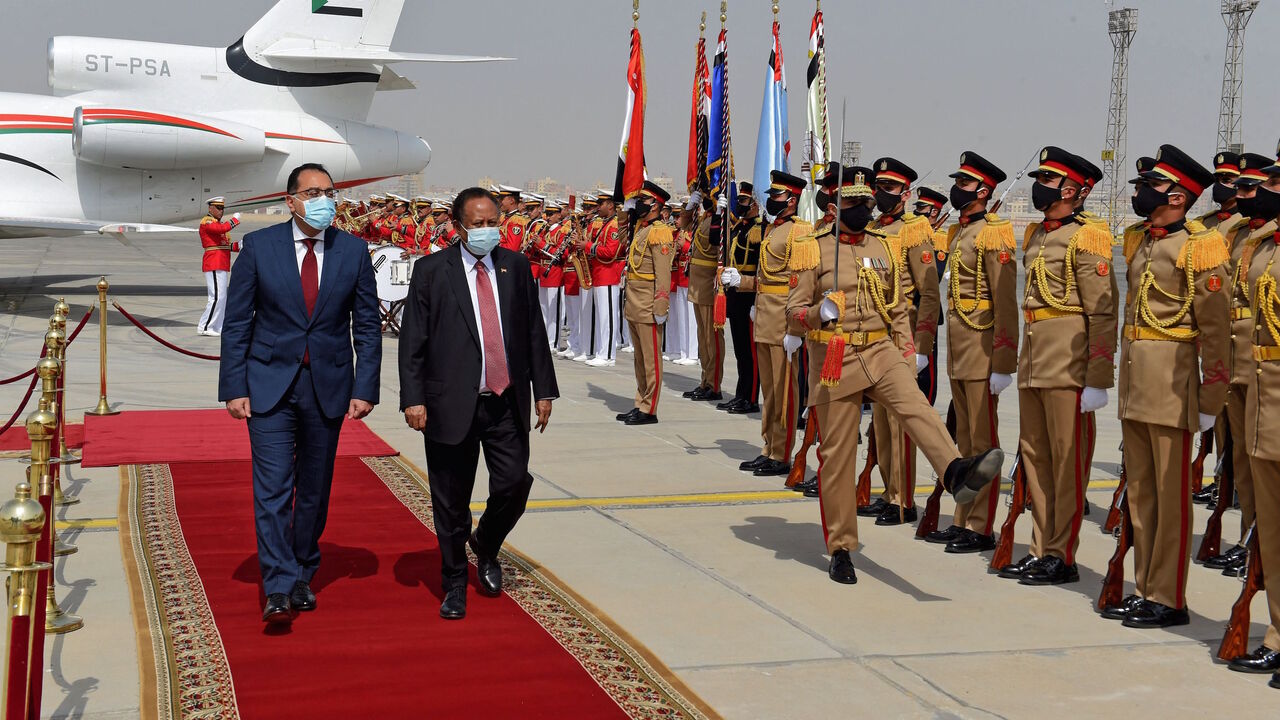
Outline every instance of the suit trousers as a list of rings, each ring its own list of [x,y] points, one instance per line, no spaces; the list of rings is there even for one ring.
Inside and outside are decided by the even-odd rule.
[[[529,436],[517,419],[513,392],[500,396],[489,393],[480,396],[468,434],[461,443],[454,445],[425,441],[426,456],[433,516],[441,554],[442,583],[444,591],[465,586],[467,579],[466,544],[472,530],[470,505],[479,455],[482,449],[489,476],[489,494],[485,509],[476,525],[475,534],[480,551],[489,557],[495,557],[509,533],[524,512],[532,484],[532,478],[528,471]]]
[[[1259,546],[1264,574],[1267,568],[1280,568],[1280,462],[1256,458],[1251,458],[1251,477],[1256,478],[1255,503]],[[1269,623],[1262,643],[1272,650],[1280,650],[1280,580],[1280,572],[1273,570],[1271,574],[1271,584],[1267,588],[1267,605],[1269,613]]]
[[[951,387],[956,416],[956,444],[962,456],[969,457],[999,446],[997,408],[997,396],[989,394],[989,381],[963,381],[951,380]],[[953,521],[954,525],[985,535],[992,535],[999,493],[999,482],[993,482],[982,489],[973,501],[957,505]]]
[[[662,360],[660,346],[659,326],[651,323],[643,323],[629,322],[629,331],[634,343],[634,365],[637,384],[637,390],[635,398],[635,407],[642,412],[655,415],[661,390],[662,376]]]
[[[753,326],[750,316],[750,311],[754,304],[755,296],[754,292],[745,292],[732,288],[726,288],[726,311],[732,345],[735,356],[737,375],[734,397],[754,404],[758,402],[760,385],[760,378],[757,362]]]
[[[1053,556],[1074,565],[1083,513],[1088,475],[1086,464],[1087,417],[1079,412],[1080,390],[1075,388],[1048,389],[1028,388],[1019,390],[1021,465],[1030,497],[1034,529],[1029,553],[1039,558]]]
[[[1176,608],[1185,608],[1185,592],[1191,552],[1192,516],[1190,466],[1192,461],[1192,432],[1182,429],[1130,420],[1122,420],[1123,454],[1127,477],[1127,498],[1133,529],[1134,564],[1137,594],[1146,599]]]
[[[198,325],[198,331],[203,332],[211,332],[221,333],[225,316],[229,271],[204,271],[207,289],[207,303]]]
[[[714,306],[710,304],[694,304],[694,312],[697,331],[697,347],[701,370],[700,387],[710,388],[715,391],[720,392],[723,373],[724,351],[724,329],[716,329],[714,325]]]
[[[338,440],[344,416],[326,418],[320,409],[310,369],[303,366],[280,402],[268,412],[252,414],[247,422],[252,453],[254,509],[259,562],[265,594],[289,593],[296,581],[310,582],[320,563],[319,539],[325,527]]]
[[[788,363],[786,354],[782,346],[763,343],[756,343],[756,355],[759,363],[763,401],[761,406],[762,418],[761,422],[763,445],[762,454],[772,460],[790,463],[793,441],[795,435],[797,401],[796,386],[797,370],[794,363]]]

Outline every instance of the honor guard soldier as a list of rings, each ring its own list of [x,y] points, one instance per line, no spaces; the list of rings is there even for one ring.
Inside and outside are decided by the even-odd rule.
[[[1222,232],[1233,226],[1242,217],[1238,211],[1235,190],[1235,182],[1240,174],[1240,154],[1224,151],[1216,154],[1214,160],[1214,174],[1215,180],[1211,188],[1211,198],[1218,208],[1196,219],[1205,227],[1209,229],[1217,229]]]
[[[589,268],[585,253],[586,228],[593,219],[598,202],[594,195],[585,195],[581,202],[581,217],[571,218],[572,228],[569,241],[574,246],[568,251],[567,262],[562,273],[565,309],[565,322],[568,329],[565,349],[557,353],[561,358],[574,359],[581,355],[585,356],[590,334],[590,314],[583,314],[583,300],[590,294],[590,283]]]
[[[821,509],[826,545],[831,557],[828,573],[831,580],[849,585],[857,581],[850,553],[858,548],[856,501],[856,456],[862,403],[868,399],[886,407],[919,445],[946,487],[961,503],[992,483],[999,473],[1004,456],[998,448],[989,449],[977,457],[962,459],[940,418],[920,392],[915,381],[915,353],[905,300],[900,293],[901,268],[897,265],[897,250],[886,237],[867,227],[872,217],[871,169],[861,167],[845,167],[836,203],[838,223],[789,247],[786,285],[791,288],[786,303],[786,350],[794,352],[805,338],[810,356],[810,422],[817,423]]]
[[[721,281],[725,288],[727,317],[737,368],[737,379],[734,396],[729,402],[718,404],[717,408],[733,414],[745,414],[760,412],[759,399],[760,380],[751,310],[755,302],[756,276],[762,244],[767,227],[754,196],[752,183],[740,182],[727,255],[728,263],[722,274]]]
[[[917,173],[903,162],[886,156],[875,161],[874,196],[879,213],[874,229],[886,238],[895,253],[895,265],[901,269],[901,290],[913,335],[912,342],[903,350],[912,349],[916,354],[909,360],[915,365],[918,375],[930,370],[930,357],[934,351],[940,308],[940,289],[932,239],[933,231],[928,219],[905,211]],[[886,490],[883,496],[866,509],[859,508],[859,515],[876,516],[876,525],[895,525],[916,521],[917,513],[914,503],[916,467],[916,451],[913,441],[881,404],[874,404],[872,421],[881,472]],[[932,405],[933,396],[926,393],[926,400]]]
[[[948,370],[956,419],[956,440],[962,455],[975,455],[998,445],[997,396],[1012,383],[1017,364],[1017,335],[1018,331],[1015,252],[1016,244],[1011,223],[987,211],[994,189],[1007,178],[1004,172],[971,150],[962,154],[949,199],[958,216],[958,223],[949,228],[947,242],[949,282],[948,293]],[[994,548],[993,526],[999,487],[987,486],[970,502],[957,504],[952,526],[926,535],[927,542],[945,543],[947,553],[974,553]]]
[[[617,415],[617,419],[627,425],[645,425],[659,422],[656,413],[661,387],[662,363],[660,341],[660,326],[666,322],[669,309],[672,257],[674,253],[674,232],[672,227],[658,220],[661,208],[671,197],[667,192],[651,181],[645,181],[642,190],[634,200],[635,238],[628,243],[625,235],[629,232],[626,211],[621,212],[616,219],[623,246],[628,246],[626,265],[627,274],[625,312],[635,346],[634,363],[637,385],[635,406],[631,411]]]
[[[207,293],[207,304],[196,329],[199,335],[220,337],[225,315],[226,297],[231,261],[231,253],[240,251],[239,243],[231,242],[228,233],[240,223],[240,213],[235,213],[228,222],[221,222],[224,216],[225,200],[222,196],[210,198],[207,202],[207,214],[202,218],[199,228],[199,236],[203,248],[202,271],[206,279]]]
[[[1249,562],[1260,562],[1263,569],[1269,621],[1262,645],[1249,654],[1231,660],[1229,666],[1233,670],[1257,673],[1273,672],[1270,687],[1280,688],[1280,588],[1273,569],[1270,585],[1266,585],[1266,569],[1280,567],[1280,444],[1274,440],[1280,430],[1280,294],[1280,236],[1273,231],[1270,235],[1254,234],[1240,263],[1246,269],[1239,280],[1248,282],[1248,294],[1253,318],[1250,377],[1246,386],[1245,431],[1235,439],[1246,445],[1251,464],[1259,557],[1251,558]],[[1273,162],[1264,168],[1268,178],[1264,184],[1257,187],[1253,202],[1245,207],[1255,219],[1265,219],[1273,228],[1280,217],[1280,163]]]
[[[1022,303],[1024,325],[1018,368],[1020,424],[1019,450],[1032,512],[1033,529],[1029,555],[999,569],[999,575],[1029,585],[1056,585],[1079,581],[1076,559],[1089,473],[1082,448],[1088,443],[1086,415],[1105,407],[1114,380],[1118,301],[1113,272],[1112,236],[1106,224],[1076,214],[1076,197],[1089,182],[1089,170],[1082,158],[1051,145],[1042,150],[1038,167],[1033,173],[1032,204],[1044,219],[1027,227],[1023,243],[1023,262],[1026,279]]]
[[[521,192],[518,188],[502,185],[498,185],[495,191],[499,199],[499,206],[501,213],[500,224],[501,246],[514,252],[520,252],[524,244],[524,233],[528,220],[519,213]]]
[[[800,239],[812,236],[814,226],[796,218],[798,200],[807,182],[801,178],[776,170],[771,172],[771,184],[766,193],[765,219],[768,223],[767,235],[763,241],[754,285],[756,293],[753,316],[756,350],[762,394],[762,436],[764,444],[761,454],[753,460],[742,463],[740,469],[761,477],[786,475],[790,468],[792,446],[796,427],[796,371],[783,345],[787,326],[786,315],[787,295],[794,286],[795,276],[788,268],[795,245]]]
[[[532,251],[533,259],[539,266],[539,271],[534,274],[538,279],[540,303],[550,349],[554,352],[558,349],[560,337],[560,320],[563,310],[563,264],[565,255],[562,251],[568,238],[567,223],[561,223],[561,209],[558,204],[548,201],[544,213],[546,228],[539,235]]]
[[[1132,521],[1136,595],[1103,610],[1103,617],[1122,620],[1127,627],[1148,628],[1188,624],[1185,590],[1191,550],[1190,471],[1193,433],[1209,430],[1224,404],[1230,377],[1228,368],[1230,320],[1229,254],[1222,235],[1215,230],[1188,230],[1186,211],[1213,181],[1213,174],[1176,147],[1164,144],[1155,158],[1157,164],[1139,177],[1132,203],[1135,213],[1150,223],[1127,231],[1123,242],[1129,291],[1124,313],[1119,380],[1119,416],[1122,422],[1124,462],[1127,474],[1127,501]]]
[[[593,339],[594,357],[585,362],[591,367],[609,367],[615,365],[620,334],[621,284],[627,261],[627,248],[625,236],[629,231],[625,226],[626,213],[617,213],[617,204],[613,191],[600,195],[598,212],[602,221],[588,247],[588,254],[592,281]]]
[[[697,191],[691,196],[687,209],[694,212],[700,205],[704,213],[694,226],[689,281],[689,301],[693,307],[696,330],[698,357],[701,372],[698,387],[684,393],[683,397],[697,401],[709,401],[722,399],[721,385],[724,363],[724,328],[716,326],[714,310],[717,295],[716,276],[721,260],[721,228],[724,210],[728,205],[728,192],[724,191],[719,206],[708,196],[704,197]]]
[[[945,243],[947,234],[944,230],[939,229],[948,217],[941,212],[948,201],[947,196],[928,187],[917,188],[914,210],[915,214],[925,217],[931,228],[931,239],[934,250],[935,268],[940,281],[946,266],[947,256]],[[936,398],[938,376],[937,359],[937,343],[935,340],[930,357],[928,370],[917,377],[922,390],[932,403]],[[937,320],[939,326],[944,319],[943,311],[940,305]]]
[[[696,334],[693,328],[693,316],[692,307],[688,301],[689,271],[692,254],[692,228],[694,216],[692,211],[686,211],[681,206],[673,212],[675,229],[672,290],[669,319],[666,329],[666,351],[663,355],[679,365],[696,365]]]
[[[1269,178],[1262,170],[1276,163],[1273,158],[1254,153],[1244,153],[1239,159],[1239,174],[1234,180],[1237,212],[1242,216],[1229,226],[1220,223],[1217,228],[1224,233],[1231,256],[1229,267],[1231,297],[1230,368],[1231,376],[1224,413],[1217,423],[1218,454],[1227,458],[1223,466],[1224,475],[1232,478],[1241,509],[1241,541],[1225,552],[1204,560],[1205,567],[1222,570],[1225,575],[1234,576],[1245,567],[1247,552],[1244,539],[1256,516],[1255,490],[1245,436],[1247,431],[1246,412],[1247,390],[1256,378],[1253,345],[1256,319],[1251,304],[1248,263],[1243,260],[1245,253],[1256,254],[1258,246],[1269,246],[1277,227],[1273,213],[1268,215],[1257,207],[1261,184]],[[1209,487],[1207,494],[1211,500],[1216,488]]]

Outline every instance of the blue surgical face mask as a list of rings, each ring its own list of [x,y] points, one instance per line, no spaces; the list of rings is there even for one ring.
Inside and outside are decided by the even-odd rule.
[[[482,257],[488,254],[500,244],[500,229],[496,227],[479,227],[475,228],[466,228],[465,248],[474,255]]]
[[[305,212],[302,218],[307,225],[316,230],[322,230],[328,228],[332,223],[336,215],[336,205],[334,200],[323,195],[306,201],[302,204]]]

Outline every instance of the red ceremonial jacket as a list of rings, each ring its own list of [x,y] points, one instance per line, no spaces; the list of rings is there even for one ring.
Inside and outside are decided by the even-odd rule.
[[[601,226],[599,233],[588,243],[588,255],[590,259],[590,270],[593,287],[604,286],[618,286],[626,265],[625,250],[620,244],[617,218],[611,218]]]
[[[219,271],[229,271],[231,263],[231,253],[240,251],[239,244],[230,240],[228,234],[236,225],[232,222],[219,222],[211,216],[207,215],[202,218],[199,228],[199,235],[204,252],[202,262],[202,272]]]

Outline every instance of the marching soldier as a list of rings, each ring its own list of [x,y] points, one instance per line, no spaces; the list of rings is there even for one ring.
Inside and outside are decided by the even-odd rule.
[[[721,387],[724,358],[724,327],[716,328],[714,312],[716,293],[716,275],[720,262],[720,228],[723,210],[717,207],[710,196],[704,197],[696,191],[690,198],[686,211],[695,211],[700,204],[704,213],[694,226],[689,282],[689,301],[693,306],[700,370],[699,385],[682,396],[696,401],[709,401],[722,399]],[[728,203],[726,191],[722,200],[726,208]]]
[[[619,414],[616,418],[627,425],[644,425],[658,423],[656,410],[660,394],[662,367],[659,327],[665,323],[668,316],[674,236],[673,229],[659,220],[661,208],[671,197],[666,191],[650,181],[645,181],[641,193],[634,199],[635,237],[628,243],[625,236],[629,231],[626,210],[614,219],[620,230],[622,244],[628,247],[626,265],[627,276],[625,313],[635,345],[634,362],[637,385],[635,406],[630,412]]]
[[[911,359],[919,375],[929,368],[930,357],[933,353],[940,309],[940,289],[932,242],[933,230],[926,217],[904,212],[918,174],[903,162],[887,157],[875,161],[875,200],[879,213],[875,230],[887,238],[895,254],[896,265],[902,270],[901,291],[914,337],[907,349],[913,349],[916,355]],[[859,507],[859,515],[876,516],[876,525],[895,525],[916,521],[917,513],[914,503],[916,450],[913,441],[881,404],[875,404],[872,422],[878,451],[879,465],[886,490],[883,496],[865,510]]]
[[[225,315],[226,297],[232,253],[240,250],[239,244],[230,240],[228,233],[240,223],[240,213],[234,213],[228,222],[221,222],[224,215],[225,199],[219,196],[207,200],[207,214],[202,218],[199,228],[199,237],[203,248],[202,271],[206,279],[207,293],[207,303],[197,327],[198,335],[220,337]]]
[[[733,217],[727,256],[729,265],[723,271],[721,280],[725,288],[727,318],[737,366],[737,379],[734,396],[730,401],[718,404],[717,408],[732,414],[745,414],[760,412],[759,399],[760,382],[751,309],[754,305],[756,276],[766,226],[754,197],[752,183],[743,182],[739,184],[738,204]]]
[[[796,218],[797,206],[801,192],[807,183],[804,179],[776,170],[771,172],[771,183],[764,212],[769,225],[761,250],[754,286],[756,293],[753,316],[757,359],[762,392],[762,435],[764,446],[758,458],[743,463],[739,468],[761,477],[786,475],[789,471],[796,424],[796,371],[783,344],[786,333],[786,300],[795,278],[787,270],[796,241],[813,234],[813,226]]]
[[[1022,306],[1024,325],[1018,369],[1020,424],[1019,449],[1034,522],[1029,556],[1000,568],[999,575],[1029,585],[1056,585],[1079,581],[1075,558],[1084,508],[1089,468],[1079,461],[1086,438],[1086,416],[1107,404],[1107,390],[1113,386],[1118,304],[1114,281],[1110,231],[1104,223],[1085,218],[1076,212],[1076,197],[1089,182],[1090,171],[1083,159],[1055,146],[1043,148],[1032,191],[1032,205],[1045,216],[1042,222],[1029,224],[1022,247],[1026,280]]]
[[[598,213],[601,221],[587,249],[591,269],[593,325],[593,357],[585,362],[591,367],[609,367],[615,365],[620,332],[618,328],[621,300],[620,287],[627,260],[625,213],[617,213],[617,203],[612,191],[599,193]]]
[[[1124,244],[1129,292],[1125,308],[1119,379],[1119,399],[1128,485],[1127,498],[1133,525],[1133,544],[1137,594],[1102,612],[1104,618],[1122,619],[1125,626],[1139,628],[1165,627],[1189,623],[1185,594],[1191,537],[1190,471],[1193,433],[1208,430],[1222,409],[1230,378],[1228,370],[1230,311],[1227,265],[1230,257],[1222,235],[1215,230],[1188,231],[1186,211],[1213,181],[1213,174],[1173,145],[1162,145],[1153,168],[1141,174],[1133,200],[1134,211],[1150,223],[1126,232]]]
[[[778,269],[791,289],[786,302],[786,350],[795,351],[806,338],[811,360],[809,375],[810,422],[816,422],[821,437],[819,483],[823,524],[830,561],[828,573],[831,580],[849,585],[858,582],[850,553],[858,548],[856,501],[856,453],[862,403],[869,399],[888,407],[918,444],[959,503],[991,484],[999,472],[1004,457],[997,447],[963,460],[938,415],[919,392],[914,378],[915,352],[904,298],[900,295],[897,251],[885,236],[867,227],[872,217],[873,192],[867,183],[873,174],[866,167],[845,168],[843,182],[832,208],[838,208],[838,222],[817,236],[809,235],[788,246],[787,265]],[[774,276],[774,271],[762,264],[763,278]],[[771,232],[766,258],[774,247]]]
[[[1011,223],[987,211],[994,189],[1007,178],[1005,173],[984,158],[971,151],[962,154],[948,200],[959,215],[957,224],[949,228],[947,242],[949,282],[948,314],[948,370],[956,419],[956,440],[962,454],[975,455],[998,445],[997,396],[1012,383],[1017,364],[1017,315],[1015,241]],[[970,502],[957,504],[952,526],[926,535],[926,541],[945,545],[948,553],[975,553],[995,547],[993,528],[999,489],[989,484]]]

